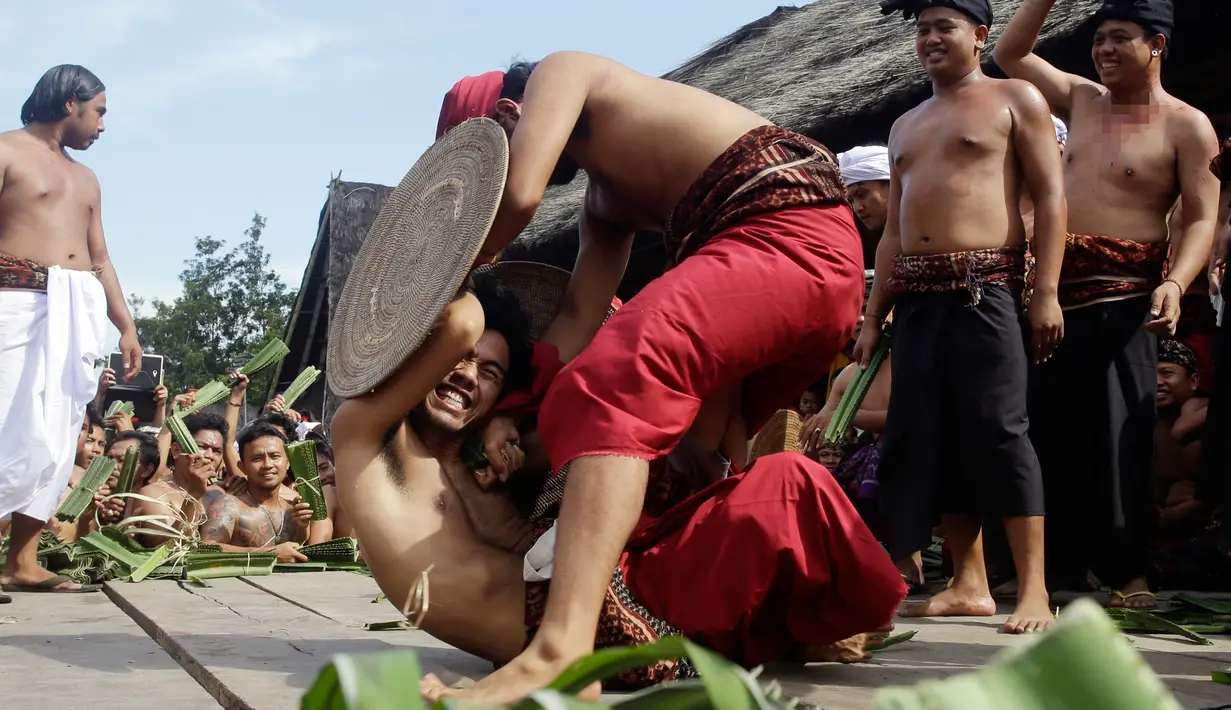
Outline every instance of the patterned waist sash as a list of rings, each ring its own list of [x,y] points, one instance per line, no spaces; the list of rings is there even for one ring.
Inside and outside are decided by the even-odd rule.
[[[664,231],[664,240],[670,260],[677,264],[699,249],[712,236],[738,221],[760,213],[804,205],[846,204],[846,194],[835,157],[824,145],[775,125],[757,127],[745,134],[712,163],[689,189],[668,218]]]
[[[1061,307],[1066,310],[1111,301],[1122,300],[1151,293],[1162,282],[1169,246],[1167,242],[1144,243],[1102,236],[1090,236],[1067,234],[1066,238],[1064,259],[1060,277],[1058,294]]]
[[[46,292],[48,271],[46,267],[36,262],[22,258],[0,253],[0,290],[29,290]]]
[[[966,291],[970,294],[972,308],[981,302],[984,285],[991,283],[1000,284],[1018,292],[1027,289],[1028,260],[1025,246],[928,255],[900,255],[894,258],[893,272],[886,287],[892,294],[899,295],[907,293],[938,293]]]

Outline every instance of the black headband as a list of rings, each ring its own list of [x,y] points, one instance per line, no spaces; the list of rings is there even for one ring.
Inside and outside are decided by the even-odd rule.
[[[881,0],[881,13],[887,15],[901,10],[904,19],[909,20],[914,16],[918,16],[925,10],[932,7],[946,7],[960,12],[967,15],[978,25],[991,27],[993,20],[993,12],[989,0]]]
[[[1194,352],[1187,345],[1172,339],[1159,340],[1159,362],[1171,363],[1182,367],[1192,374],[1198,372],[1198,366]]]
[[[1171,0],[1105,0],[1104,4],[1094,15],[1099,22],[1107,20],[1116,20],[1132,22],[1141,26],[1151,35],[1162,34],[1169,43],[1174,27],[1174,8]]]

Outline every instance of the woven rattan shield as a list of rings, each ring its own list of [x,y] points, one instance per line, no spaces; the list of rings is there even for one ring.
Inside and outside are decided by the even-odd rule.
[[[372,390],[387,378],[421,345],[437,318],[460,289],[493,223],[503,193],[508,166],[508,142],[504,131],[494,120],[478,117],[453,128],[426,151],[384,203],[355,260],[330,323],[326,370],[329,386],[340,397],[354,397]]]

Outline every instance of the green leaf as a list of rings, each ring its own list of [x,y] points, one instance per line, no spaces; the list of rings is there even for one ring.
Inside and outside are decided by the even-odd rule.
[[[893,646],[910,641],[918,632],[918,630],[913,630],[888,637],[881,644],[871,651],[871,653],[876,653],[887,649]]]
[[[655,686],[641,690],[616,703],[611,707],[623,710],[656,710],[660,709],[681,710],[708,710],[712,707],[708,690],[700,678],[685,680],[663,685]]]
[[[595,683],[615,676],[622,671],[649,665],[664,660],[678,659],[686,654],[683,636],[669,636],[661,639],[654,643],[640,646],[601,649],[569,666],[548,688],[566,693],[576,694]]]
[[[131,573],[130,580],[135,583],[142,581],[168,557],[170,553],[170,547],[165,545],[158,548],[138,567]]]
[[[1214,670],[1211,674],[1211,680],[1218,683],[1231,685],[1231,667],[1224,670]]]
[[[1172,601],[1181,603],[1202,609],[1215,614],[1231,614],[1231,603],[1219,601],[1190,594],[1186,592],[1178,592],[1172,597]]]
[[[301,710],[424,710],[424,703],[420,695],[420,669],[415,652],[408,649],[381,653],[335,655],[320,673],[301,701]]]
[[[712,705],[715,710],[754,710],[760,703],[754,702],[753,694],[754,688],[759,696],[759,686],[745,671],[713,651],[686,640],[682,641],[686,654],[696,668],[709,694]]]
[[[573,696],[563,694],[554,690],[542,690],[531,694],[528,700],[543,710],[582,710],[605,709],[604,704],[581,700]]]

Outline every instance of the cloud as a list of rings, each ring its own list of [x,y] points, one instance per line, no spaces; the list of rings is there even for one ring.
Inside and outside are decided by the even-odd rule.
[[[121,92],[125,115],[135,120],[148,119],[188,96],[200,93],[202,87],[275,82],[280,90],[292,90],[312,84],[305,81],[304,65],[327,49],[348,39],[349,35],[341,30],[309,25],[295,26],[281,26],[262,31],[252,31],[225,38],[159,68],[115,82],[118,106]]]

